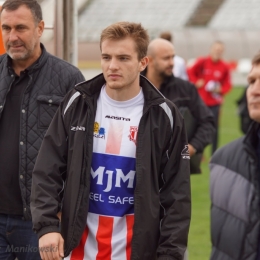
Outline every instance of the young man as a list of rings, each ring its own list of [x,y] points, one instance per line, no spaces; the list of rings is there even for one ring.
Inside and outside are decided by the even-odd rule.
[[[67,92],[76,84],[84,80],[83,76],[77,68],[47,53],[44,47],[39,41],[44,29],[41,7],[36,0],[8,0],[2,5],[1,18],[1,28],[6,54],[0,56],[0,171],[0,259],[20,259],[33,260],[40,259],[37,237],[32,228],[30,205],[31,180],[33,167],[44,135],[61,101]]]
[[[140,24],[121,22],[112,25],[103,30],[100,41],[102,74],[78,86],[66,97],[47,132],[34,169],[31,201],[34,229],[38,235],[42,258],[52,260],[64,255],[69,259],[111,259],[115,260],[132,259],[182,259],[186,247],[190,218],[190,201],[189,156],[183,119],[175,106],[161,95],[140,73],[144,70],[148,62],[146,54],[149,40],[147,33]],[[57,214],[61,210],[61,235]]]
[[[198,59],[193,66],[188,69],[188,73],[190,81],[194,83],[197,88],[200,95],[202,99],[214,115],[214,119],[216,127],[215,133],[213,137],[212,150],[212,155],[217,148],[218,144],[218,129],[220,110],[221,105],[223,102],[223,96],[231,90],[230,71],[228,66],[222,59],[224,51],[224,45],[221,41],[217,41],[212,44],[209,55],[208,57],[203,57]]]
[[[252,259],[256,260],[260,259],[260,241],[259,237],[260,217],[260,191],[259,186],[260,164],[260,52],[252,59],[252,69],[248,76],[248,81],[247,98],[249,115],[253,121],[246,136],[234,141],[218,150],[216,152],[212,158],[210,166],[210,189],[212,205],[211,208],[211,236],[212,246],[211,259],[214,260],[220,259],[227,260],[235,259],[246,260]]]
[[[200,171],[198,155],[202,153],[204,148],[210,143],[212,142],[212,138],[214,131],[214,120],[211,113],[199,96],[195,86],[189,82],[176,77],[172,74],[172,68],[174,67],[173,58],[175,54],[172,43],[164,39],[158,38],[150,42],[148,49],[149,64],[148,65],[147,70],[144,74],[160,91],[164,96],[170,100],[184,113],[191,113],[192,117],[187,118],[186,127],[188,133],[189,143],[188,145],[191,158],[191,173],[199,173]]]

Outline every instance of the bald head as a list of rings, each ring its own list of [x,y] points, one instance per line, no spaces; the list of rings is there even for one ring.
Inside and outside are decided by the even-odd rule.
[[[166,40],[161,38],[157,38],[157,39],[152,40],[148,46],[148,48],[147,55],[154,58],[155,57],[160,54],[166,51],[169,52],[169,51],[173,53],[174,55],[174,48],[172,43]]]
[[[174,48],[172,43],[166,40],[161,38],[158,38],[151,41],[148,47],[148,50],[147,54],[149,59],[148,68],[148,79],[154,77],[161,78],[163,81],[165,77],[170,77],[173,73],[173,66]]]

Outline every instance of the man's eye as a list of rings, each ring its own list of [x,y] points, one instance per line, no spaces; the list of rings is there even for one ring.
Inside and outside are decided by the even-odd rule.
[[[2,31],[9,31],[11,29],[7,27],[2,27]]]

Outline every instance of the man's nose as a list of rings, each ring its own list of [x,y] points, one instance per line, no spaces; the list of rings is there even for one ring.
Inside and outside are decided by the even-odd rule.
[[[12,42],[17,40],[18,39],[17,32],[16,34],[15,30],[11,30],[9,36],[9,41],[11,41]]]
[[[116,58],[112,58],[110,62],[109,67],[111,70],[115,70],[118,69],[118,62]]]

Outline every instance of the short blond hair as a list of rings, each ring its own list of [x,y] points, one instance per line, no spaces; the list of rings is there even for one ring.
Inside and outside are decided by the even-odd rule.
[[[140,23],[124,22],[119,22],[109,26],[102,31],[100,38],[100,50],[103,41],[108,39],[113,40],[121,40],[126,38],[129,37],[133,39],[136,45],[136,50],[138,54],[138,59],[140,60],[146,56],[147,54],[147,50],[149,42],[149,36],[147,32],[148,31],[144,29]]]

